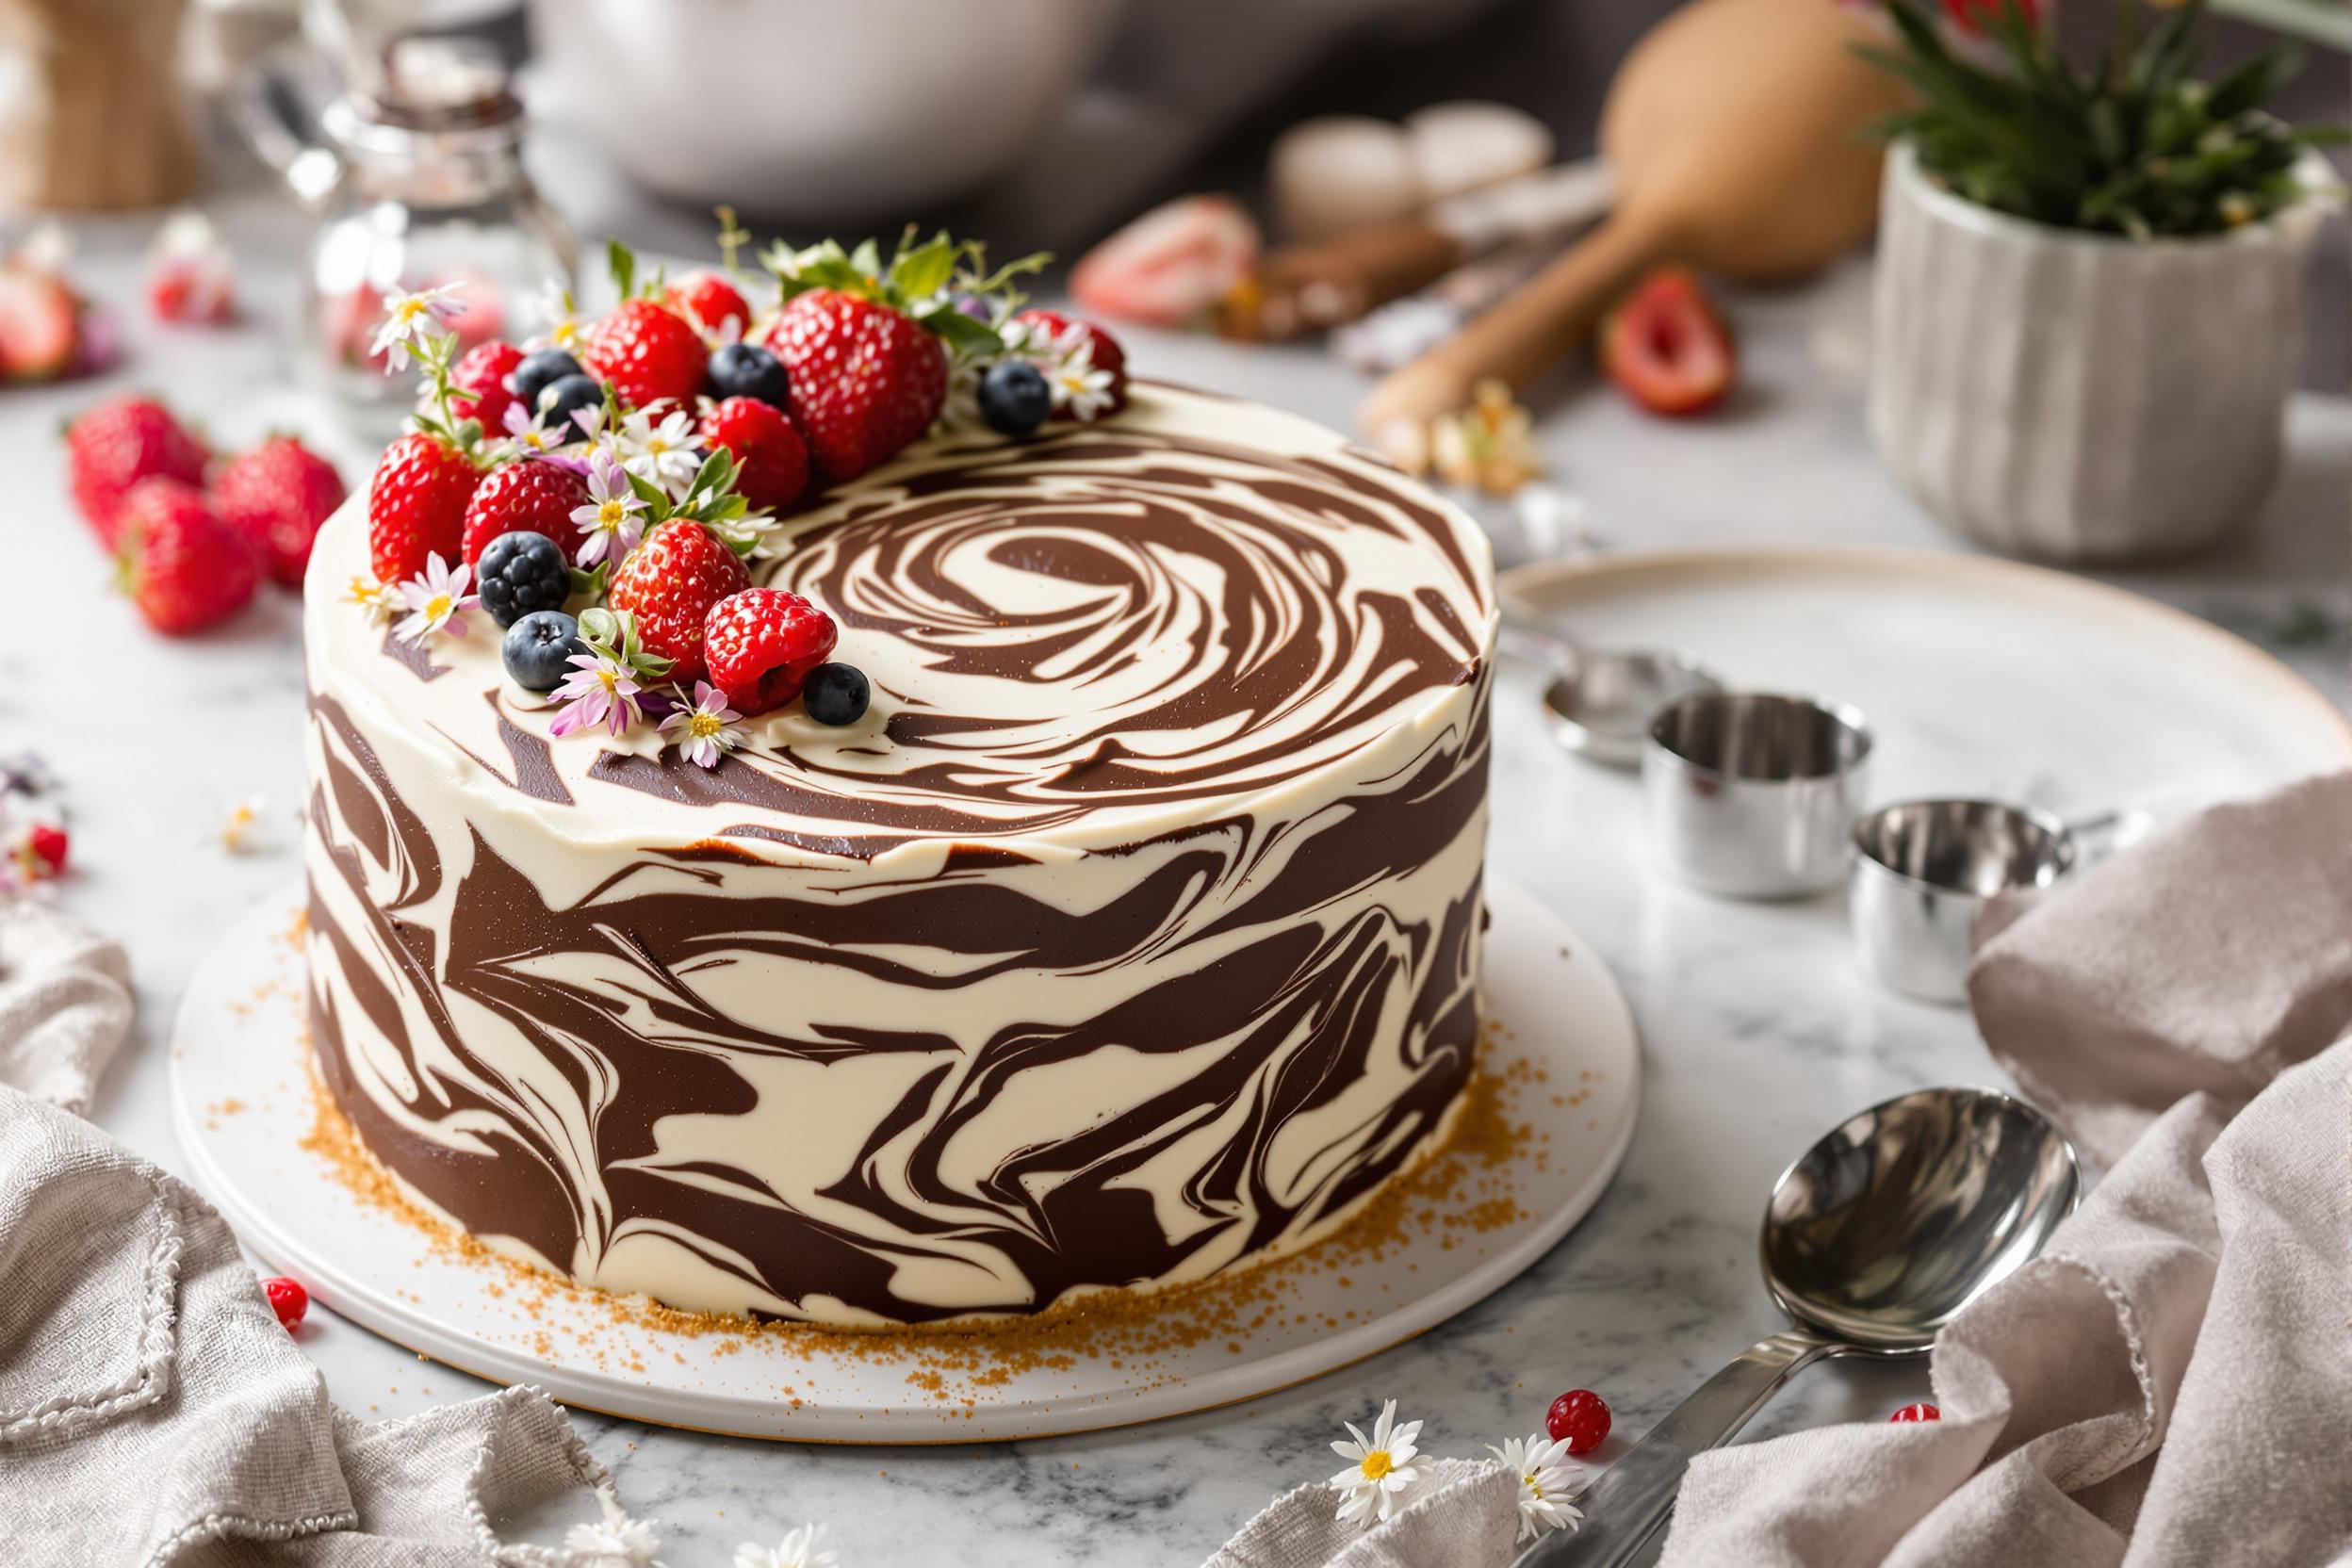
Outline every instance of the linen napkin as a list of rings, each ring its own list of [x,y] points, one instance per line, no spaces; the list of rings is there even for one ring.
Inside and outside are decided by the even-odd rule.
[[[2196,818],[2099,868],[2046,902],[1987,919],[1970,978],[1971,1001],[1994,1055],[2096,1155],[2129,1150],[2041,1256],[1965,1312],[1939,1339],[1932,1364],[1940,1423],[1844,1425],[1703,1455],[1686,1478],[1662,1561],[1666,1567],[1880,1564],[1953,1568],[2030,1563],[2160,1568],[2338,1562],[2352,1553],[2352,1493],[2342,1442],[2352,1396],[2352,1327],[2345,1321],[2352,1252],[2352,1043],[2340,1037],[2352,1021],[2352,775],[2317,780]]]
[[[597,1561],[593,1538],[570,1552],[500,1541],[501,1522],[575,1494],[597,1494],[609,1527],[624,1523],[604,1473],[543,1394],[520,1387],[402,1422],[364,1424],[333,1407],[316,1367],[276,1320],[225,1223],[198,1195],[62,1107],[81,1107],[128,1026],[132,1010],[122,950],[53,907],[0,903],[0,1534],[9,1561],[216,1568],[445,1568]]]
[[[1335,1519],[1334,1494],[1321,1483],[1303,1485],[1275,1499],[1210,1559],[1204,1568],[1455,1568],[1459,1565],[1500,1566],[1511,1560],[1518,1527],[1518,1478],[1492,1462],[1451,1459],[1427,1462],[1428,1473],[1394,1517],[1368,1529]]]

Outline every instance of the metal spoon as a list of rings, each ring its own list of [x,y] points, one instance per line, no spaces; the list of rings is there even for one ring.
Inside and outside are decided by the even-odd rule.
[[[1665,1417],[1579,1499],[1588,1520],[1579,1531],[1546,1535],[1517,1560],[1516,1568],[1619,1568],[1633,1561],[1669,1513],[1690,1458],[1729,1441],[1793,1372],[1821,1358],[1847,1354],[1899,1359],[1927,1352],[1938,1331],[1968,1303],[2029,1261],[2079,1201],[2080,1171],[2072,1145],[2036,1109],[1997,1090],[1948,1087],[1915,1091],[1859,1113],[1831,1132],[1786,1171],[1775,1185],[1762,1227],[1759,1253],[1768,1289],[1795,1326],[1753,1346]]]
[[[1497,638],[1503,651],[1543,667],[1553,675],[1542,697],[1554,739],[1573,755],[1609,766],[1627,768],[1638,766],[1652,720],[1661,710],[1696,692],[1720,690],[1721,681],[1698,662],[1677,651],[1642,648],[1598,650],[1587,648],[1552,630],[1507,619]]]

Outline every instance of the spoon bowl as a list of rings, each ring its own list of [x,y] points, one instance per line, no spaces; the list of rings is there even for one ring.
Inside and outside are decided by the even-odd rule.
[[[1845,1343],[1851,1353],[1900,1356],[1923,1353],[1955,1315],[2035,1255],[2079,1200],[2080,1176],[2072,1148],[2040,1112],[2013,1097],[1990,1089],[1937,1088],[1900,1096],[1848,1119],[1793,1163],[1775,1184],[1758,1245],[1768,1289],[1789,1318]]]
[[[1690,1459],[1734,1436],[1793,1372],[1818,1360],[1839,1355],[1902,1357],[1921,1355],[1956,1314],[2034,1257],[2080,1200],[2080,1166],[2067,1139],[2034,1107],[1993,1089],[1950,1087],[1919,1090],[1885,1102],[1842,1121],[1788,1168],[1775,1185],[1765,1215],[1759,1249],[1768,1289],[1796,1326],[1756,1343],[1673,1411],[1585,1494],[1583,1528],[1544,1537],[1520,1557],[1515,1568],[1624,1568],[1637,1560],[1670,1511]]]
[[[1690,695],[1721,691],[1721,680],[1697,662],[1674,650],[1633,649],[1582,650],[1576,666],[1556,676],[1542,694],[1548,727],[1561,747],[1587,760],[1627,769],[1639,764],[1653,722],[1659,713]]]

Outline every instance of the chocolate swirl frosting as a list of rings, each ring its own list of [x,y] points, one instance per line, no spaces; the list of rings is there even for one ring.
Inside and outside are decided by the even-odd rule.
[[[1037,1308],[1073,1289],[1190,1279],[1320,1233],[1413,1157],[1455,1101],[1474,1055],[1492,607],[1482,542],[1459,513],[1314,427],[1250,406],[1147,386],[1121,419],[1011,445],[992,437],[933,444],[794,523],[767,576],[829,609],[877,695],[864,725],[826,730],[794,710],[756,723],[745,747],[709,771],[645,748],[557,741],[469,645],[435,647],[449,673],[427,684],[345,629],[314,582],[307,627],[312,663],[312,1010],[323,1077],[371,1149],[422,1197],[469,1228],[583,1280],[685,1304],[869,1324]],[[318,569],[331,580],[365,547],[350,515],[330,526]]]

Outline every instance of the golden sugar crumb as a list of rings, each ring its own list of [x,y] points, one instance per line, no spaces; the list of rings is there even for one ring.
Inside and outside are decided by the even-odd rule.
[[[654,1331],[700,1344],[702,1356],[732,1356],[752,1347],[802,1360],[814,1377],[839,1358],[902,1369],[923,1404],[971,1416],[978,1396],[1028,1374],[1072,1372],[1084,1359],[1123,1373],[1137,1393],[1168,1380],[1151,1369],[1175,1352],[1219,1345],[1239,1355],[1250,1333],[1276,1323],[1337,1329],[1367,1315],[1348,1308],[1344,1318],[1309,1310],[1300,1294],[1311,1278],[1336,1273],[1341,1288],[1352,1288],[1360,1271],[1436,1231],[1440,1248],[1520,1224],[1530,1216],[1518,1200],[1538,1136],[1519,1110],[1542,1074],[1522,1057],[1495,1066],[1483,1053],[1442,1141],[1376,1192],[1333,1233],[1282,1256],[1198,1282],[1146,1291],[1112,1289],[1085,1292],[1032,1315],[865,1331],[681,1310],[580,1285],[493,1250],[422,1208],[371,1156],[312,1069],[312,1126],[301,1144],[355,1196],[427,1234],[429,1255],[494,1272],[485,1291],[531,1324],[525,1342],[534,1357],[554,1361],[559,1329],[580,1355],[610,1370],[645,1371],[639,1349],[608,1339]],[[777,1398],[804,1409],[805,1391],[779,1381]],[[583,1329],[548,1316],[560,1305],[589,1324]],[[672,1348],[675,1364],[691,1364],[682,1348]]]

